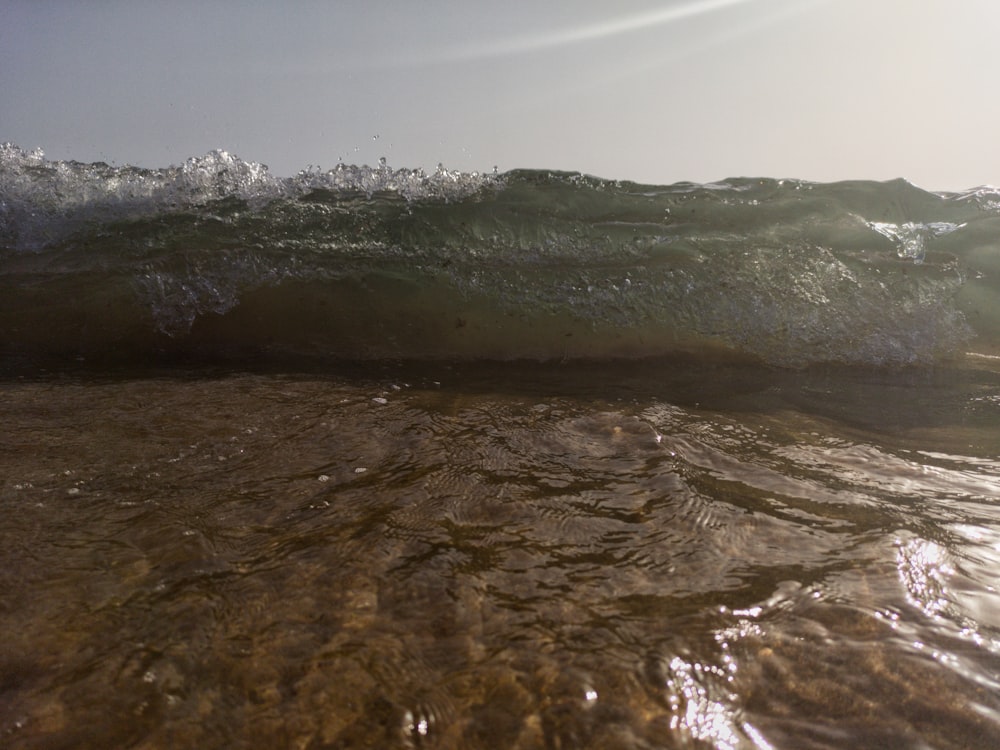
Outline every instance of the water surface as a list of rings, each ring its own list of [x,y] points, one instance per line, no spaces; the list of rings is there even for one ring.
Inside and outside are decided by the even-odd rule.
[[[311,368],[11,371],[0,384],[0,633],[0,734],[6,747],[399,748],[969,748],[1000,743],[1000,599],[994,585],[1000,557],[1000,375],[972,360],[948,368],[779,370],[753,365],[657,360],[627,363],[372,365]]]

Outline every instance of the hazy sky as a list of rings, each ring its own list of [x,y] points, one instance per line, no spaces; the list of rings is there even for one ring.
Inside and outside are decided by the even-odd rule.
[[[450,0],[300,2],[0,0],[0,138],[27,149],[42,147],[49,158],[165,166],[220,147],[286,176],[312,165],[330,169],[339,161],[375,164],[381,155],[393,166],[482,170],[524,167],[565,169],[648,182],[709,181],[731,176],[797,177],[816,181],[905,178],[931,190],[1000,183],[999,2],[995,0],[512,0],[485,2]]]

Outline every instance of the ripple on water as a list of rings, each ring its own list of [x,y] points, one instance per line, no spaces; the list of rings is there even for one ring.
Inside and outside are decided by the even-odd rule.
[[[25,429],[6,435],[0,458],[4,537],[0,618],[9,643],[0,647],[0,731],[22,745],[67,744],[306,747],[575,748],[932,746],[958,749],[1000,736],[997,635],[995,465],[938,450],[920,452],[816,418],[750,409],[721,413],[656,398],[573,397],[486,384],[462,388],[246,375],[209,379],[68,384],[66,389],[10,389],[8,415]]]

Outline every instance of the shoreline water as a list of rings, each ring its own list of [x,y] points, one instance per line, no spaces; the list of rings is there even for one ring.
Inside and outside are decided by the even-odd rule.
[[[261,166],[218,152],[161,171],[57,161],[0,146],[0,458],[0,743],[6,747],[421,748],[484,750],[715,748],[969,747],[1000,743],[1000,462],[1000,322],[994,241],[1000,220],[996,189],[934,195],[908,184],[736,179],[710,185],[645,186],[535,170],[488,176],[352,167],[276,180]]]
[[[721,748],[918,744],[955,749],[1000,736],[1000,603],[992,583],[1000,543],[997,373],[992,369],[809,369],[660,362],[575,364],[361,363],[339,369],[237,368],[65,371],[3,378],[0,492],[5,634],[0,732],[10,748],[82,743],[140,746],[539,748],[552,746],[654,748],[692,743]]]

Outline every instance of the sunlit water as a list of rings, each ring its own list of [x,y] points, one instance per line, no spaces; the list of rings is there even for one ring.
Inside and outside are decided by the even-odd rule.
[[[983,748],[1000,744],[1000,378],[986,369],[799,372],[662,362],[620,365],[368,367],[367,371],[78,373],[35,377],[10,374],[0,384],[0,745],[13,748],[602,748]]]

